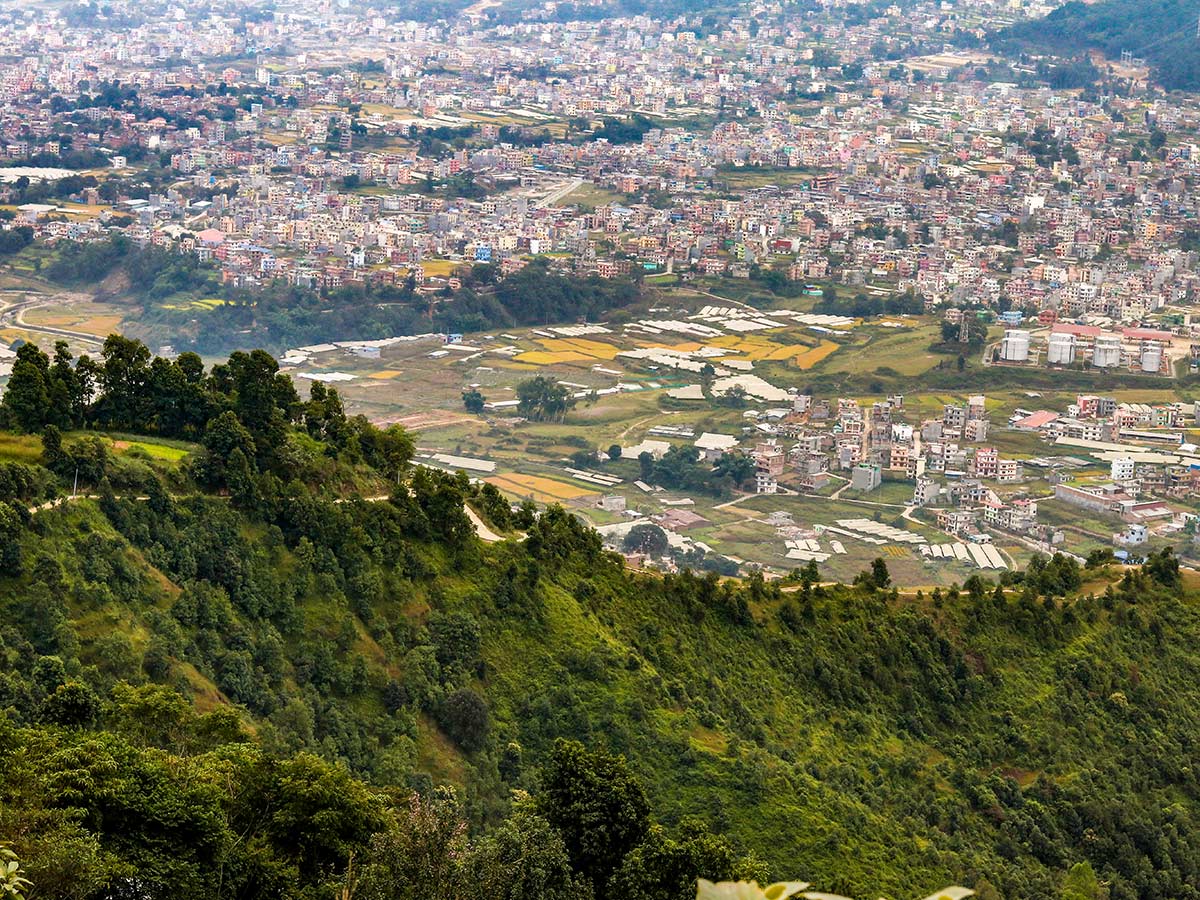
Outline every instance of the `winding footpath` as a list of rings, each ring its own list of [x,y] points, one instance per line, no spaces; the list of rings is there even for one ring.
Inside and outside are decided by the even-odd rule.
[[[495,543],[503,541],[505,537],[493,531],[470,506],[464,504],[464,511],[471,522],[479,539],[486,543]],[[59,507],[67,503],[77,502],[83,500],[98,500],[101,496],[93,494],[77,494],[62,497],[29,507],[28,510],[31,515]],[[363,498],[367,502],[382,502],[391,499],[386,495]],[[150,498],[146,496],[136,496],[123,498],[146,503]],[[345,502],[342,498],[334,502]]]

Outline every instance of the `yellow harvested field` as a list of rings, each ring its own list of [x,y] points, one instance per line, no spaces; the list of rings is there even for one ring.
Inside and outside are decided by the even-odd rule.
[[[105,337],[119,330],[123,316],[113,314],[89,316],[69,313],[54,313],[38,315],[34,310],[28,317],[31,324],[67,329]]]
[[[401,371],[393,370],[385,370],[372,373],[367,377],[374,379],[380,379],[382,380],[391,379],[403,374]]]
[[[682,353],[695,352],[700,350],[703,345],[697,342],[685,342],[673,344],[658,342],[643,342],[639,341],[634,343],[638,348],[649,349],[659,349],[674,350]]]
[[[839,345],[833,342],[822,342],[819,346],[808,350],[807,352],[800,354],[795,357],[795,364],[802,369],[809,369],[816,365],[839,349]]]
[[[564,351],[555,352],[545,351],[529,351],[522,353],[515,357],[517,361],[539,365],[546,365],[590,361],[595,358],[576,351]]]
[[[163,309],[182,310],[180,311],[193,310],[211,310],[223,305],[227,302],[220,298],[204,298],[172,304],[163,304]]]
[[[446,277],[451,275],[463,263],[450,260],[436,259],[422,261],[420,265],[425,275],[430,276]]]
[[[48,315],[40,317],[35,317],[31,316],[29,320],[35,320],[37,324],[47,326],[64,328],[73,324],[77,321],[77,316],[59,314],[57,315]]]
[[[822,347],[811,347],[805,344],[783,344],[758,336],[723,335],[712,339],[711,344],[730,350],[736,351],[750,361],[779,361],[806,358],[818,352]],[[812,362],[807,364],[799,363],[802,368],[808,368],[838,348],[836,344],[830,344],[831,348],[812,356]]]
[[[742,339],[739,335],[720,335],[710,339],[709,343],[715,346],[730,348],[735,348]]]
[[[791,346],[781,346],[768,352],[759,358],[768,361],[779,361],[801,356],[813,349],[799,345],[793,345]]]
[[[118,315],[103,315],[88,318],[76,325],[75,329],[84,332],[101,336],[106,336],[118,331],[122,318]]]
[[[500,489],[522,497],[528,497],[539,502],[550,503],[596,495],[597,492],[548,478],[518,473],[507,473],[491,476],[484,480]]]
[[[595,359],[611,360],[615,358],[620,349],[614,345],[602,342],[583,339],[541,339],[537,342],[542,345],[546,350],[554,352],[561,352],[580,353]]]
[[[521,371],[536,371],[539,367],[533,364],[519,362],[515,362],[510,360],[502,360],[497,363],[498,366],[505,369]]]
[[[542,338],[537,340],[537,343],[541,345],[545,350],[553,352],[558,352],[578,349],[571,346],[570,342],[565,339]]]

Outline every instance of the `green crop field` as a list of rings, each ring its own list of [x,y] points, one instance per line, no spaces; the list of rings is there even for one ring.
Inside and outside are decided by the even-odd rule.
[[[19,435],[0,431],[0,460],[23,463],[36,463],[41,459],[42,449],[40,437],[28,435]]]
[[[910,329],[865,329],[866,341],[857,340],[816,367],[815,372],[839,372],[868,373],[881,369],[891,369],[905,376],[917,376],[935,366],[947,357],[929,351],[929,345],[940,338],[940,327],[935,325],[923,325]]]

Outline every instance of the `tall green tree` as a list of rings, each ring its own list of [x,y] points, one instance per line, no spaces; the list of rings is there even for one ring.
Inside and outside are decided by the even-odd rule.
[[[364,900],[459,900],[463,895],[463,864],[468,848],[466,827],[461,818],[457,801],[452,793],[442,790],[426,797],[413,793],[404,808],[398,809],[393,826],[372,836],[358,892]]]
[[[23,527],[22,516],[16,507],[4,502],[0,502],[0,574],[9,575],[19,574],[21,570],[22,551],[20,542],[20,538]]]
[[[1105,886],[1101,884],[1091,864],[1087,861],[1078,863],[1071,867],[1063,883],[1060,895],[1061,900],[1107,900],[1109,893]]]
[[[145,431],[151,418],[152,398],[149,390],[151,353],[148,348],[139,341],[114,334],[106,338],[102,351],[102,362],[99,372],[100,397],[93,413],[99,423],[107,427],[123,430]]]
[[[205,449],[205,454],[195,462],[193,469],[199,481],[212,487],[228,487],[228,470],[231,463],[240,467],[243,462],[247,471],[251,470],[251,462],[255,457],[255,445],[253,437],[234,412],[227,410],[208,423],[202,442]],[[235,460],[235,451],[241,456]]]
[[[575,404],[575,400],[566,386],[558,384],[549,378],[540,375],[519,383],[517,389],[519,414],[536,421],[547,419],[561,419]]]
[[[621,865],[626,855],[646,838],[650,827],[650,806],[642,785],[629,770],[624,757],[612,755],[602,750],[588,750],[580,742],[560,740],[556,742],[543,774],[541,792],[538,796],[538,810],[562,834],[573,868],[589,882],[598,897],[607,897],[610,877]]]
[[[483,412],[485,404],[485,397],[478,389],[472,388],[463,391],[462,398],[465,409],[469,412],[476,414]]]
[[[54,419],[50,406],[50,365],[48,357],[35,344],[27,343],[18,348],[9,381],[1,404],[6,417],[13,426],[27,433],[36,433]]]
[[[699,822],[688,822],[677,838],[671,838],[661,826],[654,826],[645,840],[627,855],[609,885],[609,896],[623,900],[693,900],[696,894],[696,880],[701,877],[713,882],[728,881],[752,881],[767,882],[767,867],[753,857],[744,857],[735,850],[725,838],[713,834]]]
[[[587,886],[579,881],[572,869],[562,837],[543,817],[537,814],[532,801],[527,798],[519,800],[512,815],[477,843],[466,863],[466,880],[469,897],[479,900],[576,900],[587,895]]]
[[[741,487],[754,478],[756,467],[754,460],[743,452],[726,452],[718,459],[714,467],[715,473],[729,478],[735,486]]]

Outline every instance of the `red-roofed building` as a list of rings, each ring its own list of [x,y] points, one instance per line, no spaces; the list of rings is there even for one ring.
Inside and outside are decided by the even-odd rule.
[[[1167,342],[1171,342],[1174,336],[1171,332],[1153,329],[1137,328],[1127,328],[1122,330],[1123,336],[1129,340],[1150,340]]]
[[[1052,333],[1063,334],[1072,334],[1078,337],[1084,337],[1093,339],[1103,333],[1103,330],[1097,326],[1080,325],[1071,323],[1055,323],[1052,327]]]
[[[1057,413],[1042,410],[1035,412],[1013,423],[1013,427],[1019,430],[1036,431],[1041,429],[1056,421],[1059,417]]]
[[[671,509],[657,519],[663,527],[676,532],[682,531],[708,524],[708,520],[701,516],[688,510],[678,509]]]

